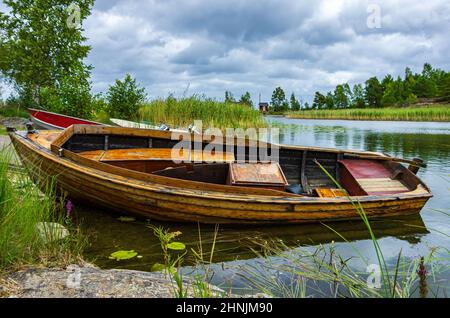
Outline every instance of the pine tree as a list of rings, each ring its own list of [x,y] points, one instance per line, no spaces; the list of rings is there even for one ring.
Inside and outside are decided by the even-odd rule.
[[[281,87],[277,87],[274,91],[272,95],[271,101],[271,105],[274,111],[277,112],[283,111],[287,109],[288,107],[288,103],[286,100],[285,94],[282,88]]]
[[[296,98],[294,93],[292,93],[290,99],[290,106],[292,111],[299,111],[301,107],[300,103]]]

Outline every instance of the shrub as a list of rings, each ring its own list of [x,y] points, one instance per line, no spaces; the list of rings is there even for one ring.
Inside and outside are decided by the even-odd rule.
[[[136,117],[140,106],[144,103],[146,96],[145,89],[138,86],[135,79],[132,78],[130,74],[126,74],[124,81],[116,80],[114,85],[110,86],[107,94],[108,108],[108,112],[111,117],[117,117],[125,119],[130,119]]]

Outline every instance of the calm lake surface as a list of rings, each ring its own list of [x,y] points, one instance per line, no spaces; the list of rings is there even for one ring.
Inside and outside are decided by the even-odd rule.
[[[395,265],[400,249],[404,258],[412,260],[427,255],[434,247],[440,247],[435,254],[442,259],[442,265],[449,266],[450,232],[450,148],[450,123],[323,120],[288,119],[280,117],[266,117],[273,126],[280,128],[280,142],[284,144],[376,151],[387,153],[394,156],[410,159],[418,156],[427,162],[428,167],[420,170],[419,175],[431,189],[434,196],[418,216],[373,221],[372,224],[387,263]],[[215,271],[211,282],[225,288],[231,287],[238,293],[248,288],[246,276],[256,272],[262,275],[283,275],[270,267],[251,250],[256,242],[272,239],[280,240],[293,248],[285,253],[296,253],[300,248],[312,251],[321,245],[328,247],[334,240],[334,249],[345,259],[350,258],[349,264],[357,271],[365,273],[367,265],[359,259],[357,251],[371,263],[377,264],[376,254],[366,229],[361,222],[341,222],[328,225],[345,237],[348,242],[323,225],[252,227],[220,226],[211,268]],[[124,268],[150,271],[153,264],[163,262],[159,241],[148,226],[148,224],[161,225],[173,231],[181,231],[180,240],[188,245],[188,249],[198,249],[200,232],[203,251],[210,251],[214,234],[214,226],[206,225],[191,225],[172,223],[159,223],[143,220],[124,222],[118,220],[119,215],[111,215],[106,212],[77,207],[78,214],[90,236],[91,245],[85,255],[103,268]],[[109,260],[107,256],[118,250],[136,250],[142,257],[124,261]],[[449,294],[450,274],[448,270],[437,276],[438,285]],[[199,270],[192,267],[192,253],[187,253],[184,270],[187,275]],[[272,257],[271,262],[279,264],[285,262],[283,258]],[[290,277],[280,278],[288,281]]]

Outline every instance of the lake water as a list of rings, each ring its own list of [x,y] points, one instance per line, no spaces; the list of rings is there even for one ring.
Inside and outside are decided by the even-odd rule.
[[[323,120],[288,119],[280,117],[266,117],[273,126],[280,128],[280,142],[285,144],[326,147],[384,152],[394,156],[410,159],[420,157],[428,164],[427,168],[422,168],[418,174],[431,189],[434,196],[418,216],[373,221],[372,224],[387,263],[395,265],[400,249],[406,259],[413,260],[426,255],[435,247],[441,247],[436,252],[436,256],[442,258],[441,264],[449,266],[448,250],[450,246],[450,189],[450,123]],[[274,270],[252,251],[256,242],[272,239],[279,240],[292,247],[287,253],[294,255],[300,249],[315,250],[321,245],[327,247],[332,241],[336,252],[349,262],[356,271],[365,272],[367,265],[358,258],[358,252],[370,263],[377,263],[376,254],[367,231],[361,222],[342,222],[329,225],[346,238],[347,242],[327,227],[319,224],[314,225],[257,227],[219,226],[212,268],[214,272],[211,282],[226,288],[232,287],[236,293],[249,287],[245,276],[256,271],[261,275],[274,275]],[[87,258],[94,258],[97,265],[106,268],[126,268],[150,271],[153,264],[163,262],[159,242],[148,225],[161,225],[173,231],[181,231],[180,240],[188,244],[188,249],[198,249],[200,240],[204,252],[210,250],[214,234],[214,226],[204,225],[191,225],[171,223],[158,223],[142,220],[131,222],[120,222],[117,215],[111,215],[103,211],[95,211],[84,208],[77,208],[80,217],[91,238],[91,245],[86,252]],[[115,261],[107,258],[114,250],[136,250],[142,257],[124,261]],[[438,275],[436,284],[449,291],[449,270]],[[192,273],[192,253],[187,253],[184,270],[186,274]],[[284,258],[274,257],[270,260],[278,264],[285,262]]]

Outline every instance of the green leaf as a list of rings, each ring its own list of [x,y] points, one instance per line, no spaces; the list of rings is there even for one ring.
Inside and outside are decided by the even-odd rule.
[[[125,251],[126,250],[122,250],[112,253],[109,257],[109,259],[114,259],[118,261],[123,260],[130,259],[138,255],[138,253],[133,250]]]
[[[151,270],[151,271],[155,271],[156,273],[156,271],[161,272],[159,271],[164,271],[166,267],[164,267],[166,266],[160,263],[156,263],[152,265]]]
[[[186,248],[185,244],[184,244],[180,242],[172,242],[167,245],[167,248],[173,250],[184,250]]]

